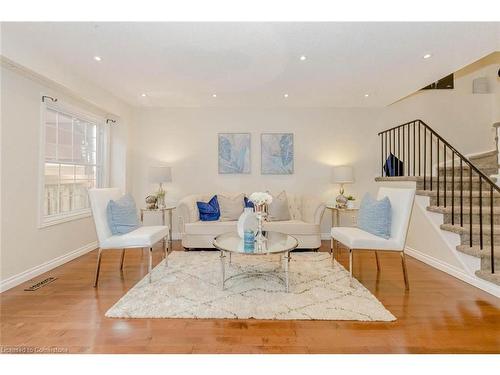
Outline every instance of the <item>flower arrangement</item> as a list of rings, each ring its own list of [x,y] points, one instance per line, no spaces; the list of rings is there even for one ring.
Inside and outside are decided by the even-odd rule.
[[[249,200],[256,205],[260,206],[261,205],[266,204],[270,205],[272,201],[272,197],[269,193],[263,192],[254,192],[249,196]]]

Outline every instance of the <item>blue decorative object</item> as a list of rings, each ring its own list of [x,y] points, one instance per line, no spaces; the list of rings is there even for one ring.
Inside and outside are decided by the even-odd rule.
[[[253,231],[249,230],[244,232],[244,248],[245,252],[253,252],[255,248],[255,235]]]
[[[245,208],[250,208],[254,209],[255,208],[253,202],[251,202],[245,195],[244,200],[244,204]]]
[[[399,160],[394,154],[390,153],[384,165],[384,170],[386,174],[386,176],[392,177],[397,176],[403,176],[404,174],[404,166],[403,161]]]
[[[140,223],[138,217],[135,202],[131,195],[127,194],[117,200],[109,200],[107,207],[107,217],[108,225],[113,235],[120,235],[128,233],[140,227]]]
[[[261,174],[293,174],[294,170],[294,156],[293,133],[265,133],[261,135]]]
[[[392,217],[391,204],[389,198],[385,197],[380,200],[376,200],[367,193],[362,199],[358,215],[358,228],[385,239],[389,239],[391,235],[391,227]]]
[[[218,137],[218,164],[219,174],[246,174],[250,173],[250,133],[221,133]]]
[[[220,210],[217,198],[217,195],[214,195],[208,203],[204,202],[197,202],[197,206],[199,211],[200,221],[214,221],[219,220],[220,216]]]

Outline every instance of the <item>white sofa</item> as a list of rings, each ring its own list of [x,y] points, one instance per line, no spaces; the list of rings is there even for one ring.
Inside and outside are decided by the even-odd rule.
[[[291,220],[284,221],[264,222],[264,230],[283,232],[294,236],[298,241],[298,248],[307,249],[318,249],[321,245],[320,226],[320,222],[326,206],[319,199],[300,195],[287,193],[288,202]],[[191,195],[187,196],[180,201],[177,206],[177,212],[179,219],[179,228],[182,238],[182,246],[187,249],[194,248],[213,248],[212,242],[215,236],[227,232],[236,231],[237,221],[200,221],[199,217],[199,213],[196,202],[201,201],[207,202],[212,197],[218,193],[197,195]],[[234,196],[242,193],[219,193],[228,196]]]

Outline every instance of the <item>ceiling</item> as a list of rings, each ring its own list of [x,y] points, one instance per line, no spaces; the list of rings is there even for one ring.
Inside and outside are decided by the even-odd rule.
[[[74,74],[109,91],[134,106],[157,107],[260,107],[264,106],[337,107],[362,107],[385,106],[459,69],[500,48],[499,23],[247,23],[69,23],[2,23],[2,54],[16,61],[16,54],[22,54],[23,50],[31,50],[31,56],[46,60],[68,73]],[[431,54],[431,58],[423,59],[424,54]],[[102,61],[95,61],[94,56],[102,57]]]

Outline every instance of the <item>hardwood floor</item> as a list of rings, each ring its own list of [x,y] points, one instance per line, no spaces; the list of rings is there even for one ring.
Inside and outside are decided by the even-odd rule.
[[[127,252],[123,274],[119,271],[120,250],[103,253],[99,288],[92,287],[96,255],[93,251],[48,273],[1,294],[0,352],[24,352],[121,353],[475,353],[500,353],[500,300],[408,256],[408,269],[410,280],[410,291],[405,292],[399,256],[395,254],[380,254],[381,271],[378,277],[373,252],[355,253],[354,275],[398,318],[395,322],[231,320],[157,319],[108,319],[103,314],[147,272],[147,255],[137,251]],[[57,277],[56,281],[34,292],[22,291],[25,287],[49,276]],[[343,250],[339,260],[345,265],[348,258]],[[162,258],[159,248],[155,253],[155,264]],[[321,250],[327,251],[329,244],[325,242]],[[180,243],[175,243],[174,249],[180,250]]]

